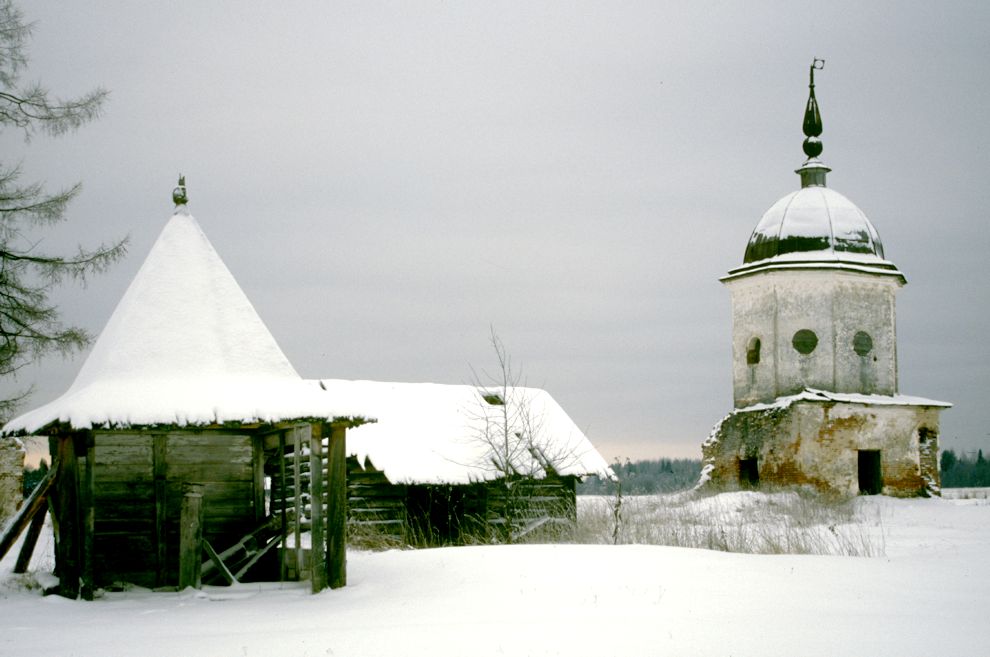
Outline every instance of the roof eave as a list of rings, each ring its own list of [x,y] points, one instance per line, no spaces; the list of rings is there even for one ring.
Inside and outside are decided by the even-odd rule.
[[[377,419],[363,416],[301,416],[273,421],[260,421],[254,418],[246,418],[242,420],[230,420],[222,422],[191,422],[185,423],[169,422],[135,423],[99,422],[86,425],[75,426],[69,421],[58,419],[52,420],[31,432],[21,428],[13,430],[0,429],[0,436],[7,437],[54,435],[62,433],[85,431],[134,431],[143,432],[166,431],[232,431],[236,430],[261,431],[278,431],[299,423],[326,423],[331,425],[352,428],[367,424],[377,423]]]
[[[873,264],[865,263],[858,263],[840,260],[830,261],[811,260],[803,261],[765,261],[747,264],[731,270],[724,276],[719,278],[720,282],[724,283],[757,274],[772,271],[833,271],[838,270],[894,278],[901,286],[906,285],[907,281],[903,273],[892,264],[878,263]]]

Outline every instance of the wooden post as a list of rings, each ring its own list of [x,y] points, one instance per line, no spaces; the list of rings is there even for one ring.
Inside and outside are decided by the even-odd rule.
[[[286,475],[285,452],[286,446],[285,431],[279,432],[279,493],[281,502],[280,506],[281,536],[279,560],[280,566],[280,581],[284,581],[286,577],[286,555],[287,533],[287,502]]]
[[[264,440],[261,435],[255,435],[252,439],[252,453],[254,500],[255,522],[260,523],[267,515],[265,505],[265,473],[264,469],[265,461]]]
[[[95,588],[94,568],[95,506],[94,466],[95,452],[95,437],[91,431],[87,431],[82,436],[85,447],[85,462],[81,490],[82,512],[82,599],[87,600],[93,600]]]
[[[56,557],[59,579],[58,594],[74,600],[79,596],[80,576],[80,514],[78,490],[78,463],[74,441],[74,433],[63,433],[58,435],[58,455],[59,471],[57,475],[57,489],[56,493],[58,513],[58,536]]]
[[[347,500],[345,427],[341,425],[331,425],[328,455],[327,551],[326,555],[328,584],[333,589],[346,586],[346,508]]]
[[[189,587],[201,588],[202,547],[204,507],[203,502],[203,484],[186,483],[183,487],[184,493],[181,507],[180,524],[179,583],[179,590]]]
[[[314,422],[310,427],[310,487],[311,529],[311,582],[312,592],[317,593],[327,587],[326,564],[324,559],[325,549],[323,511],[323,468],[322,445],[322,423]]]
[[[296,566],[295,571],[297,580],[302,578],[303,566],[303,552],[301,540],[301,529],[303,518],[301,470],[301,451],[300,432],[298,426],[292,428],[293,444],[294,508],[295,517],[294,528],[294,537]]]
[[[167,444],[168,438],[166,434],[154,434],[152,438],[154,503],[155,507],[153,544],[155,569],[155,583],[157,587],[165,586],[168,578],[167,559],[167,517]]]
[[[59,573],[59,563],[58,558],[60,538],[59,537],[60,533],[59,522],[60,515],[59,510],[59,498],[56,485],[54,490],[47,497],[49,509],[49,516],[52,527],[54,554],[55,552],[55,562],[53,570],[53,575],[58,577]],[[58,459],[59,449],[59,444],[58,433],[53,433],[48,436],[49,445],[50,471],[54,481],[57,477],[60,467]]]
[[[26,572],[30,564],[31,559],[43,526],[45,517],[47,513],[47,501],[45,497],[41,497],[39,506],[31,519],[29,527],[13,570],[14,574],[21,574]]]

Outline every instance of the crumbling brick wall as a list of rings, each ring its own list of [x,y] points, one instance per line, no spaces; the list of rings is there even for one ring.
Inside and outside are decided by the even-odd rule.
[[[903,496],[938,494],[937,441],[938,409],[905,405],[871,405],[841,402],[800,400],[787,404],[733,412],[718,424],[702,447],[706,477],[717,487],[730,488],[747,485],[740,468],[741,462],[756,459],[759,485],[783,486],[810,485],[819,489],[851,494],[859,493],[858,459],[860,450],[879,451],[881,459],[883,492],[888,495]]]
[[[20,441],[7,438],[0,440],[0,522],[14,514],[23,500],[23,481],[25,450],[23,445]]]
[[[938,457],[939,453],[939,442],[938,431],[929,426],[921,426],[918,431],[920,474],[925,483],[926,493],[941,496],[941,483]]]

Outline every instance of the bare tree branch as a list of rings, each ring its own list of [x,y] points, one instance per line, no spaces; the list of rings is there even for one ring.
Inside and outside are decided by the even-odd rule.
[[[581,457],[572,445],[552,434],[552,427],[545,426],[545,409],[537,403],[537,391],[526,386],[520,371],[516,369],[504,344],[492,326],[490,334],[490,343],[495,353],[495,368],[492,372],[472,370],[472,384],[478,391],[478,408],[467,410],[474,433],[471,439],[483,447],[479,462],[473,465],[490,473],[504,496],[504,516],[506,524],[501,538],[512,542],[532,490],[532,481],[554,475],[579,462]]]
[[[82,191],[80,183],[50,195],[40,183],[21,184],[21,166],[0,166],[0,376],[11,376],[28,364],[50,353],[69,354],[89,344],[90,337],[82,328],[62,325],[59,311],[48,298],[55,286],[66,280],[75,280],[85,285],[88,276],[102,272],[125,255],[127,239],[87,249],[80,246],[73,254],[49,253],[39,248],[41,238],[31,237],[31,232],[65,221],[68,204]],[[38,131],[55,136],[67,133],[98,117],[109,93],[98,87],[76,99],[65,99],[54,96],[39,83],[20,85],[20,77],[27,65],[27,43],[34,26],[24,22],[23,13],[9,0],[0,0],[0,129],[11,128],[21,131],[27,140]],[[27,396],[27,391],[12,399],[0,401],[0,420],[9,417],[17,404]]]

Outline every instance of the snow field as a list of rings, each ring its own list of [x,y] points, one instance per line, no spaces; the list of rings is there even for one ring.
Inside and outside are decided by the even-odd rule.
[[[311,596],[307,584],[266,584],[166,593],[138,590],[107,594],[90,604],[43,596],[11,578],[11,554],[0,565],[0,655],[236,655],[240,656],[377,655],[725,655],[942,654],[960,656],[990,654],[990,632],[985,631],[990,608],[990,501],[983,499],[890,499],[881,497],[857,500],[857,513],[882,518],[885,557],[742,554],[652,545],[515,545],[349,553],[349,586]],[[739,510],[741,502],[772,505],[775,496],[736,493],[706,498],[704,504]]]

